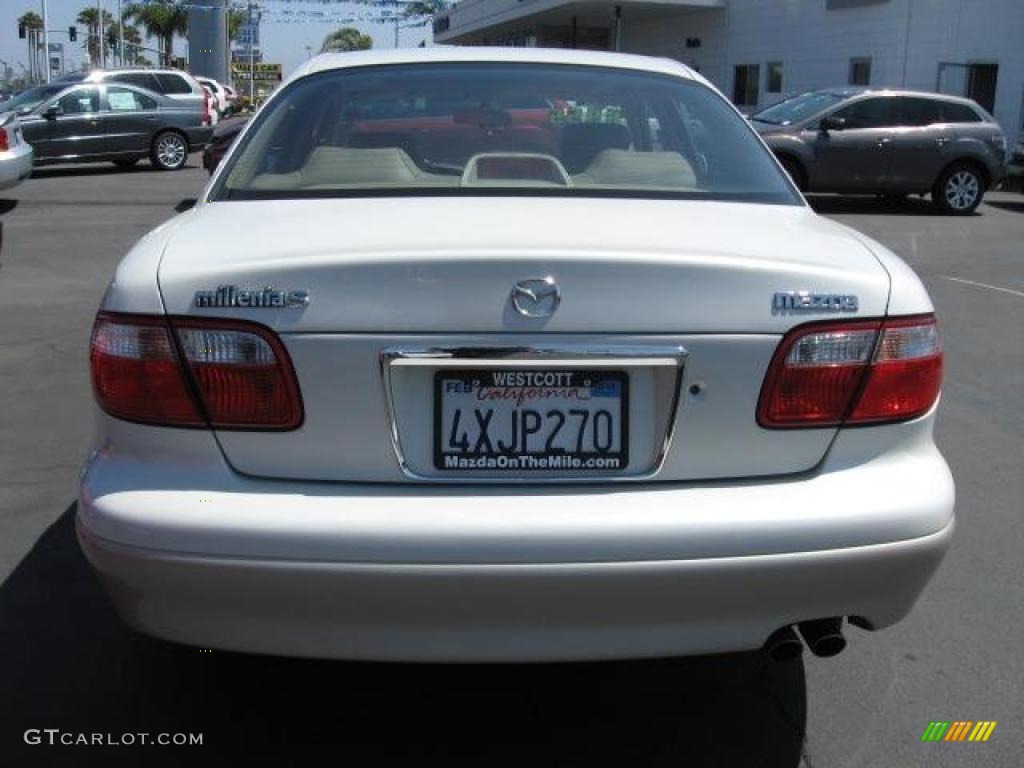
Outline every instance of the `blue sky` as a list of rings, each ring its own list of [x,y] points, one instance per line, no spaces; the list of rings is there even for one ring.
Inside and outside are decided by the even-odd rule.
[[[260,32],[265,62],[282,63],[286,75],[308,57],[305,46],[312,46],[315,54],[325,34],[340,26],[353,26],[374,37],[374,48],[389,48],[394,46],[394,26],[360,22],[347,24],[310,22],[296,23],[281,23],[270,20],[276,14],[269,14],[264,17]],[[24,12],[32,10],[41,15],[41,0],[0,0],[0,58],[14,68],[16,74],[21,72],[20,64],[28,65],[28,42],[18,38],[16,19]],[[374,8],[356,5],[326,5],[319,3],[283,2],[279,0],[264,0],[263,6],[268,9],[300,11],[327,11],[341,15],[347,13],[365,18],[374,14]],[[80,10],[90,4],[87,0],[48,0],[49,28],[63,30],[72,25]],[[66,60],[76,70],[83,57],[84,28],[79,27],[78,43],[68,43],[66,35],[51,35],[51,42],[64,41]],[[417,46],[429,33],[426,27],[400,29],[400,46],[405,47]],[[114,16],[117,7],[116,0],[101,0],[102,7]],[[177,43],[178,55],[185,55],[186,43],[182,40]],[[156,41],[147,44],[157,48]]]

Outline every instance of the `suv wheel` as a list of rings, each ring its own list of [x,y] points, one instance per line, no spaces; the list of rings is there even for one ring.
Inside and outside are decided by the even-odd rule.
[[[940,212],[955,215],[967,215],[973,213],[980,204],[985,192],[984,180],[976,165],[967,162],[954,164],[941,174],[932,191],[933,202]]]
[[[162,170],[178,170],[184,166],[188,156],[188,147],[185,138],[179,133],[172,131],[165,131],[155,137],[152,145],[151,158],[153,165]]]

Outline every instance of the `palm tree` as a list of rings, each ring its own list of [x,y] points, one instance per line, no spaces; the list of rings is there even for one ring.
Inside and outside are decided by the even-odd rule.
[[[323,41],[320,52],[345,52],[372,49],[373,41],[369,35],[360,33],[357,29],[349,27],[343,27],[327,35]]]
[[[107,52],[110,46],[109,34],[105,40],[102,56],[99,47],[100,40],[99,23],[100,17],[96,7],[88,6],[80,11],[76,19],[76,23],[85,26],[87,30],[86,40],[82,44],[94,66],[99,66],[100,62],[105,61]],[[109,30],[113,22],[113,16],[104,9],[102,16],[103,26]]]
[[[150,0],[143,3],[133,3],[124,8],[124,19],[138,23],[144,29],[147,37],[156,38],[162,51],[162,56],[168,64],[174,59],[173,47],[176,36],[186,36],[188,28],[188,5],[178,0]]]
[[[41,36],[38,31],[43,29],[44,24],[42,19],[36,12],[30,11],[23,14],[19,17],[17,22],[20,27],[24,27],[27,31],[26,35],[29,48],[30,80],[36,80],[36,73],[41,72],[39,57],[39,49],[42,43]],[[37,30],[34,33],[28,30]]]
[[[228,32],[228,39],[232,41],[236,40],[238,32],[243,23],[245,23],[248,17],[248,13],[243,10],[230,9],[227,16]]]
[[[418,0],[417,2],[413,2],[406,4],[403,10],[403,15],[408,18],[433,18],[436,14],[448,9],[451,4],[445,0]]]
[[[106,46],[110,49],[117,49],[123,33],[124,50],[119,53],[124,64],[143,64],[139,61],[141,50],[138,46],[142,44],[142,37],[137,27],[124,23],[122,31],[122,23],[114,22],[105,27]]]

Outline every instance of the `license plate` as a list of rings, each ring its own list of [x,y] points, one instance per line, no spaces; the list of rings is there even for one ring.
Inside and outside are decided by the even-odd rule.
[[[435,373],[434,468],[449,471],[479,470],[514,473],[544,473],[573,471],[614,473],[625,469],[628,463],[628,377],[625,371],[532,369],[485,369],[477,370],[442,370]]]

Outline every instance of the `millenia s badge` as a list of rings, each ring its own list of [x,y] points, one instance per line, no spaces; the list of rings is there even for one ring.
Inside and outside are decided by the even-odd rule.
[[[820,294],[807,291],[790,291],[788,292],[776,292],[773,297],[772,306],[773,313],[788,312],[856,312],[859,308],[857,295],[831,294]]]
[[[233,285],[223,285],[213,291],[196,291],[194,298],[194,306],[202,308],[233,308],[237,307],[254,308],[271,308],[304,307],[310,302],[309,290],[279,290],[269,286],[261,290],[241,290]]]

